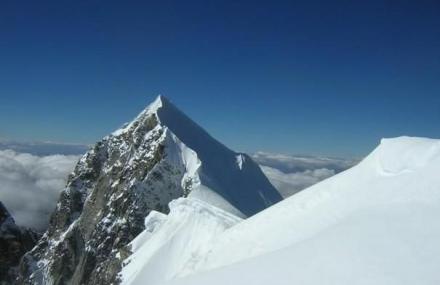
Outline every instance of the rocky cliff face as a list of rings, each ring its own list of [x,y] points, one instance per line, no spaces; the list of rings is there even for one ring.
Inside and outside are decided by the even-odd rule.
[[[0,201],[0,284],[11,284],[15,283],[15,278],[17,277],[17,273],[19,262],[22,256],[36,244],[38,238],[38,234],[29,229],[17,226],[14,221],[14,220],[7,210],[4,205]]]
[[[20,283],[29,284],[117,284],[122,261],[131,253],[126,245],[144,229],[144,218],[153,210],[168,214],[168,203],[173,199],[186,196],[195,191],[204,193],[203,180],[210,181],[217,196],[216,201],[231,201],[231,208],[250,214],[279,200],[280,196],[263,175],[254,179],[263,181],[263,185],[252,195],[245,191],[241,194],[235,189],[220,189],[222,181],[203,171],[202,163],[198,157],[197,152],[188,147],[178,138],[170,125],[179,126],[189,119],[163,98],[159,98],[129,124],[103,139],[82,157],[68,180],[66,188],[61,194],[57,207],[51,218],[49,228],[33,250],[24,256],[20,266]],[[225,148],[235,168],[243,170],[243,162],[237,165],[236,154],[215,141],[217,145],[212,148],[215,153]],[[182,131],[192,137],[200,133],[199,127],[194,124]],[[241,187],[254,184],[236,175],[229,180],[236,179]],[[241,202],[249,195],[251,207],[239,207]],[[255,171],[253,162],[247,162],[247,171]],[[210,140],[198,143],[209,144]]]

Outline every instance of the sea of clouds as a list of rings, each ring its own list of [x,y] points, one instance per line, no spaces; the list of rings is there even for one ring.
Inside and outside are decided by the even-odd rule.
[[[40,231],[45,230],[48,224],[50,215],[54,210],[61,191],[65,186],[68,175],[71,173],[85,147],[81,148],[74,147],[75,151],[68,146],[52,144],[56,146],[49,151],[50,147],[47,143],[43,144],[32,144],[34,145],[18,144],[13,145],[4,143],[0,145],[0,199],[14,218],[18,225],[30,227]],[[24,150],[31,153],[24,153],[11,149],[4,149],[9,147],[17,149],[18,145],[20,150]],[[48,154],[52,152],[61,152],[61,150],[70,154]]]
[[[285,198],[290,196],[314,184],[332,176],[357,164],[359,160],[355,159],[349,159],[313,156],[299,156],[258,152],[252,155],[253,159],[259,164],[264,173],[281,194]]]
[[[11,213],[18,225],[30,227],[43,232],[49,223],[49,218],[55,207],[61,191],[64,189],[68,175],[72,172],[75,165],[82,154],[88,149],[88,145],[74,145],[50,143],[24,143],[0,141],[0,199]],[[322,180],[332,176],[356,164],[359,160],[309,156],[297,156],[259,152],[252,155],[253,159],[258,163],[273,185],[279,190],[283,197],[288,197]]]

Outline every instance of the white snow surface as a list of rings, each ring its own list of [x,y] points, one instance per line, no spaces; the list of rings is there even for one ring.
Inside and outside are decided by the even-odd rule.
[[[159,284],[165,281],[190,274],[196,270],[203,261],[202,257],[205,256],[209,247],[223,231],[241,221],[241,219],[231,214],[200,200],[192,198],[180,198],[170,203],[170,212],[169,216],[156,212],[150,213],[145,222],[146,228],[131,244],[133,254],[123,262],[128,263],[123,269],[121,275],[124,284]]]
[[[210,225],[202,214],[183,234],[177,232],[171,235],[173,241],[167,244],[168,250],[178,249],[172,255],[162,254],[154,263],[139,251],[134,254],[138,256],[129,266],[140,269],[134,282],[127,278],[125,284],[171,284],[175,285],[222,284],[361,284],[440,284],[440,224],[438,220],[440,214],[440,140],[406,137],[383,139],[378,147],[358,165],[304,190],[281,202],[229,228],[223,227],[205,239],[198,232],[211,233]],[[157,271],[166,278],[148,279],[151,273]],[[161,267],[172,268],[172,274],[160,273]],[[175,213],[176,220],[188,221],[185,215]],[[217,225],[218,219],[211,215],[208,220]],[[151,239],[144,246],[157,248]],[[192,259],[180,258],[178,252],[183,256],[192,256]],[[123,272],[131,277],[126,266]],[[166,238],[166,234],[160,238],[158,230],[157,239]],[[174,262],[179,263],[178,267],[173,267]],[[182,248],[174,245],[189,245]]]

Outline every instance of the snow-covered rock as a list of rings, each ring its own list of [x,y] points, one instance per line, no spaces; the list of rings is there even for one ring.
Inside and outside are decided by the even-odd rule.
[[[49,228],[36,247],[24,257],[21,267],[21,282],[36,284],[107,284],[118,283],[117,274],[120,270],[122,261],[131,254],[129,243],[145,229],[144,218],[152,211],[169,213],[168,202],[180,197],[189,197],[200,200],[239,216],[250,216],[281,200],[281,197],[254,162],[244,154],[239,164],[236,157],[242,155],[231,151],[213,138],[163,97],[160,96],[132,121],[99,142],[81,158],[60,197],[56,210],[52,215]]]

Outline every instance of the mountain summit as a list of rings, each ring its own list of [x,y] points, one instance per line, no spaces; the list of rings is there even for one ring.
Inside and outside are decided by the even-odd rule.
[[[56,210],[52,215],[48,230],[35,248],[22,259],[20,282],[34,284],[109,284],[118,282],[117,275],[121,268],[123,260],[131,254],[129,243],[145,229],[144,219],[152,211],[168,214],[169,210],[168,204],[173,200],[180,197],[191,197],[235,215],[250,216],[281,200],[281,196],[269,182],[255,162],[247,155],[233,152],[213,138],[205,131],[180,111],[163,96],[159,97],[143,111],[131,122],[101,140],[81,158],[68,180],[66,188],[61,194]]]
[[[183,154],[187,170],[193,174],[193,191],[191,195],[213,203],[226,210],[232,210],[231,206],[246,216],[252,215],[281,200],[280,196],[262,173],[259,167],[248,155],[241,153],[235,153],[213,138],[203,129],[173,105],[169,100],[162,96],[158,96],[156,100],[145,109],[134,121],[115,133],[126,133],[137,123],[143,125],[149,120],[152,114],[157,118],[158,124],[166,128],[179,146],[187,152]]]

